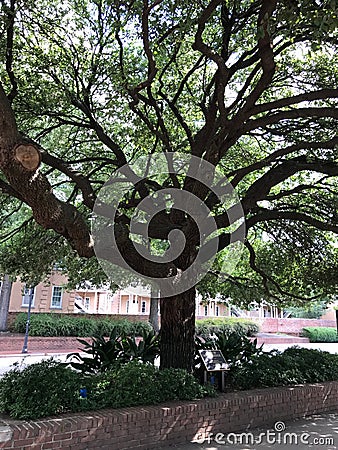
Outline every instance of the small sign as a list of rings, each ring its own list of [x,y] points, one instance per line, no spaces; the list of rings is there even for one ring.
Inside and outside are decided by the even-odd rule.
[[[226,361],[221,351],[219,350],[199,350],[202,359],[204,364],[207,371],[222,371],[229,370],[229,365]]]

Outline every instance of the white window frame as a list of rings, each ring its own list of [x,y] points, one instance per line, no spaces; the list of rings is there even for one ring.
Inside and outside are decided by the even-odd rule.
[[[62,302],[63,294],[63,290],[62,286],[53,286],[52,288],[51,305],[51,309],[62,309]],[[56,299],[55,291],[60,289],[61,290],[57,292],[60,292],[60,304],[58,305],[53,304],[53,301],[55,297]]]
[[[22,301],[22,302],[21,306],[27,308],[29,307],[29,303],[31,294],[32,289],[33,291],[33,297],[32,301],[31,306],[34,307],[35,300],[36,290],[35,286],[31,287],[29,287],[25,286],[23,290]],[[25,301],[26,300],[28,301]]]
[[[204,316],[208,316],[208,314],[209,310],[208,305],[204,305]]]

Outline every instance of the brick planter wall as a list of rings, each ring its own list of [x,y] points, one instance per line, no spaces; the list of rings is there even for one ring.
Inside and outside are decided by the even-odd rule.
[[[89,412],[65,416],[58,418],[27,422],[6,420],[0,421],[0,449],[22,450],[26,449],[45,450],[52,449],[75,450],[98,449],[107,450],[148,449],[166,447],[172,444],[185,443],[202,436],[206,433],[225,433],[241,431],[261,426],[269,428],[277,421],[289,420],[313,414],[338,410],[338,381],[308,385],[274,388],[223,394],[216,399],[204,399],[192,402],[174,403],[156,406]]]

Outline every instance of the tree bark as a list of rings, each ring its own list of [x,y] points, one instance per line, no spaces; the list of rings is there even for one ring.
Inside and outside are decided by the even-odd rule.
[[[6,331],[7,327],[7,322],[9,305],[12,286],[12,282],[10,280],[8,275],[4,275],[0,292],[0,331]]]
[[[191,289],[181,294],[165,298],[161,298],[160,302],[161,310],[161,328],[160,332],[161,344],[161,360],[160,365],[161,369],[168,368],[185,368],[188,372],[192,372],[194,363],[195,345],[195,297],[196,293],[195,288]]]
[[[159,302],[159,289],[152,287],[151,290],[150,308],[149,321],[153,328],[156,333],[160,332],[159,331],[159,316],[158,312]]]

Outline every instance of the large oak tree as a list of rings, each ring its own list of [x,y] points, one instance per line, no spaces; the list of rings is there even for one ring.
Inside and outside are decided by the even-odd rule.
[[[19,229],[28,224],[27,205],[36,223],[49,233],[63,237],[81,258],[95,258],[90,222],[98,192],[114,171],[147,155],[182,153],[209,162],[226,176],[238,193],[245,220],[245,258],[267,288],[283,295],[285,291],[257,261],[255,238],[265,235],[284,242],[300,232],[309,238],[304,245],[293,245],[293,253],[301,258],[310,253],[316,254],[317,242],[324,248],[333,241],[332,235],[338,232],[337,209],[337,64],[336,1],[254,0],[131,1],[73,0],[60,2],[7,0],[2,2],[1,23],[0,150],[2,221],[10,220],[13,211],[25,210],[25,223],[14,226]],[[147,261],[137,250],[139,242],[130,228],[132,214],[146,197],[169,188],[196,195],[210,210],[218,229],[216,272],[225,249],[229,246],[232,224],[226,207],[206,186],[187,175],[175,177],[168,169],[168,176],[136,183],[119,206],[114,225],[117,246],[127,262],[146,276],[166,278],[184,271],[194,259],[203,241],[192,218],[173,203],[151,219],[148,239],[155,249],[166,243],[172,230],[177,229],[184,233],[186,242],[183,253],[169,263]],[[185,292],[161,299],[161,366],[192,368],[194,347],[195,290],[194,286]],[[290,280],[290,289],[297,298],[297,282]],[[6,231],[5,238],[13,236],[12,230]]]

